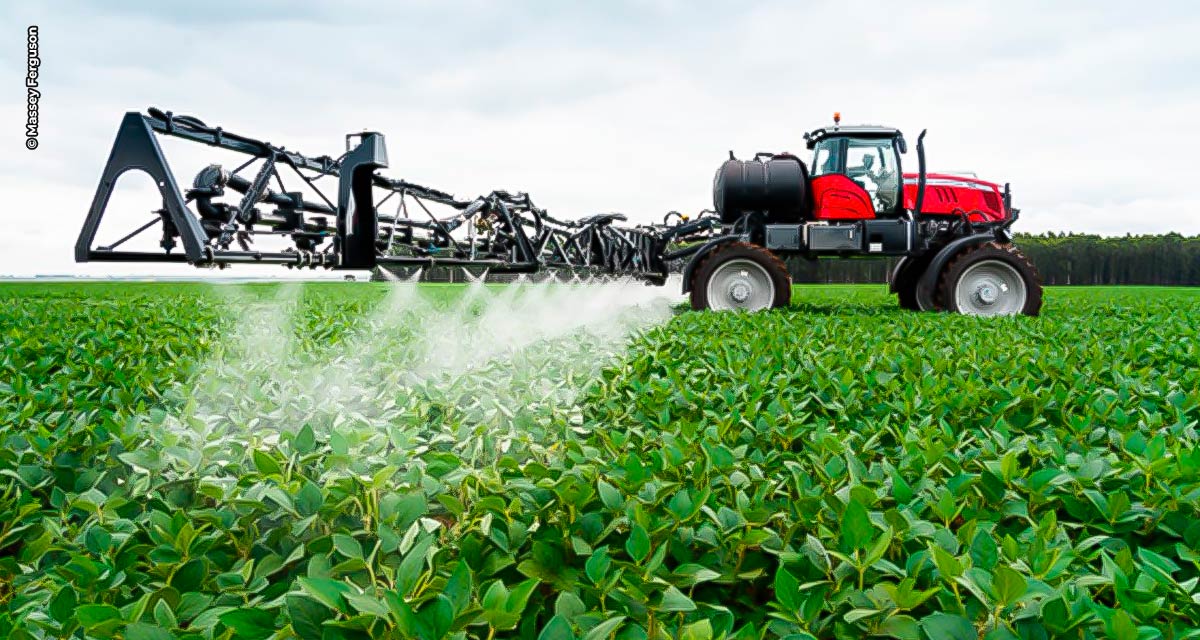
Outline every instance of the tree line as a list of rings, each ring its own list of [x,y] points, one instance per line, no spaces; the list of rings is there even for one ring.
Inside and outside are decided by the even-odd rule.
[[[1048,233],[1036,235],[1017,234],[1015,244],[1034,262],[1046,285],[1181,285],[1200,286],[1200,236],[1184,236],[1178,233],[1109,237],[1087,234]],[[786,261],[796,283],[885,283],[896,259],[869,258],[845,260],[822,260],[812,261],[801,258],[791,258]]]

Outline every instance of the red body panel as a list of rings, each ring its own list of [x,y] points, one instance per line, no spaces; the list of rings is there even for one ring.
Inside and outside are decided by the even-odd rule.
[[[817,220],[847,220],[872,219],[876,217],[873,205],[866,190],[849,178],[840,174],[825,174],[810,180],[814,208],[813,217]]]
[[[972,222],[986,222],[1003,221],[1006,217],[1003,202],[1003,191],[1000,185],[975,178],[947,174],[927,173],[925,195],[922,205],[925,214],[938,215],[960,215],[959,211],[971,213],[969,217]],[[918,174],[906,174],[904,176],[904,208],[914,210],[917,191]]]

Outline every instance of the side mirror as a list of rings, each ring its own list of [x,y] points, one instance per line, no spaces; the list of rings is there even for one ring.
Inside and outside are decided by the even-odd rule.
[[[905,138],[901,136],[896,139],[898,151],[902,154],[907,154],[907,146]]]

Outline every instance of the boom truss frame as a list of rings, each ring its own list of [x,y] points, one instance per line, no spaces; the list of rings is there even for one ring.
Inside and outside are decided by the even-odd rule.
[[[536,272],[544,269],[627,276],[662,285],[672,262],[692,254],[720,228],[720,220],[707,211],[692,220],[671,211],[660,225],[620,226],[627,219],[620,213],[597,214],[571,221],[558,219],[535,205],[528,194],[497,191],[472,199],[459,199],[443,191],[382,175],[389,162],[383,134],[367,131],[346,136],[346,151],[340,157],[312,156],[206,124],[196,118],[152,108],[145,114],[130,111],[124,116],[75,248],[76,261],[174,262],[206,267],[246,263],[334,269],[371,269],[378,266],[455,266],[484,268],[492,272]],[[152,219],[110,245],[96,246],[96,235],[119,177],[131,170],[143,171],[154,180],[162,200]],[[158,143],[160,134],[243,154],[249,158],[231,172],[213,164],[200,172],[190,189],[181,190]],[[120,246],[158,224],[161,228],[160,251],[126,251]],[[253,238],[265,235],[289,237],[293,245],[281,251],[252,250]],[[284,178],[301,181],[319,198],[315,201],[285,187]],[[426,203],[444,205],[455,213],[437,218]],[[381,207],[394,199],[394,214],[381,213]],[[320,182],[323,178],[336,180],[336,191]],[[667,247],[678,244],[687,245],[672,252]]]

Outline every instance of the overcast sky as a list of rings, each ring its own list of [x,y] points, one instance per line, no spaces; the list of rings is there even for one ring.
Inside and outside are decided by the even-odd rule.
[[[668,210],[696,211],[711,205],[711,175],[728,152],[803,151],[802,132],[828,123],[836,109],[846,122],[897,125],[913,141],[924,127],[931,169],[972,170],[985,179],[1012,183],[1022,231],[1078,231],[1110,234],[1200,231],[1197,159],[1200,155],[1200,4],[1193,2],[718,2],[444,2],[246,2],[207,0],[203,2],[5,2],[0,12],[0,180],[6,223],[0,233],[0,274],[192,273],[179,266],[74,265],[73,246],[123,112],[159,106],[314,155],[341,153],[344,133],[369,128],[387,133],[392,175],[471,197],[498,188],[526,192],[560,218],[617,209],[636,221],[657,220]],[[25,29],[39,25],[42,93],[39,148],[25,149]],[[134,179],[121,214],[135,226],[158,204]],[[208,161],[203,147],[177,151],[197,167]],[[240,267],[236,275],[272,275],[271,267]],[[108,226],[99,239],[109,243],[124,230]],[[190,185],[192,172],[175,169],[179,182]]]

